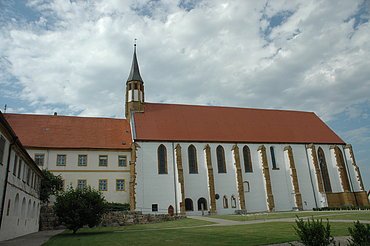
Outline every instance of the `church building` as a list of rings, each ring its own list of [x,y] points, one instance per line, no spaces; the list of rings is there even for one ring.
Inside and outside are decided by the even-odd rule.
[[[82,187],[89,185],[101,191],[109,202],[130,203],[131,210],[146,213],[218,214],[231,214],[237,212],[251,212],[305,210],[324,207],[363,206],[369,203],[351,145],[347,144],[326,125],[315,113],[298,111],[152,103],[145,102],[144,83],[139,70],[135,45],[131,70],[126,83],[126,92],[125,119],[101,118],[47,115],[5,114],[7,118],[29,153],[38,165],[62,176],[65,181],[65,186]]]

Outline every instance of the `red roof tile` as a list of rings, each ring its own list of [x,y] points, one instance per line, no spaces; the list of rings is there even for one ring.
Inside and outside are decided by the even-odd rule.
[[[135,140],[174,141],[194,141],[217,142],[245,142],[268,143],[313,143],[344,144],[344,141],[339,137],[317,116],[311,112],[241,108],[206,106],[145,103],[144,113],[135,113],[134,118],[136,135]]]
[[[126,149],[130,148],[131,142],[131,133],[129,124],[126,119],[100,118],[85,117],[65,116],[36,115],[22,114],[12,114],[6,113],[5,117],[18,136],[25,147],[60,148],[85,148],[108,149]]]

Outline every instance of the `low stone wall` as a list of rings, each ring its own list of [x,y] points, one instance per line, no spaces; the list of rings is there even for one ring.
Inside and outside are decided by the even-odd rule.
[[[101,226],[120,226],[136,224],[142,224],[155,223],[167,221],[171,221],[180,219],[185,218],[185,216],[177,215],[171,216],[167,214],[141,214],[141,212],[113,211],[115,212],[109,212],[103,215]]]
[[[171,216],[167,214],[143,214],[140,212],[118,211],[112,211],[104,214],[102,218],[102,221],[99,226],[121,226],[137,224],[141,224],[156,223],[160,222],[176,220],[184,218],[186,216],[178,215]],[[44,230],[65,229],[65,227],[58,222],[58,218],[55,214],[52,206],[42,206],[40,212],[40,230]]]

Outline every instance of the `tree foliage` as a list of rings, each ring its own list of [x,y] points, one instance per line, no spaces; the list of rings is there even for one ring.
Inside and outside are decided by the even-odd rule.
[[[358,221],[356,222],[354,222],[354,224],[353,228],[351,227],[348,228],[348,230],[350,234],[351,237],[348,240],[350,246],[363,246],[370,245],[370,224],[363,224]]]
[[[328,220],[325,226],[322,222],[322,219],[318,219],[316,220],[312,218],[312,220],[308,219],[307,222],[297,217],[295,229],[296,233],[299,237],[301,243],[307,246],[320,246],[335,245],[334,237],[331,235],[331,231],[329,222]]]
[[[56,176],[54,174],[47,170],[42,170],[44,177],[41,182],[40,199],[43,202],[48,202],[51,195],[57,195],[58,193],[59,192],[63,190],[63,180],[61,176],[60,175]]]
[[[57,195],[56,203],[54,205],[54,210],[60,221],[66,225],[66,227],[76,233],[78,229],[82,228],[83,226],[88,225],[90,228],[99,224],[102,216],[106,209],[106,202],[101,192],[95,190],[89,187],[82,189],[78,189],[69,188],[68,190]]]

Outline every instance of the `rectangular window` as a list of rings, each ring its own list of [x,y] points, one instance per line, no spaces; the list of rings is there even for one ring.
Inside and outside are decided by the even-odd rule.
[[[43,166],[44,164],[44,154],[35,154],[35,159],[34,157],[35,163],[39,166]]]
[[[125,180],[123,179],[117,179],[116,182],[116,190],[119,191],[124,191],[125,189]]]
[[[77,187],[78,189],[82,189],[86,188],[87,184],[87,181],[85,180],[78,180],[77,183]]]
[[[22,161],[23,160],[19,159],[18,172],[17,178],[18,176],[19,180],[21,177],[22,165]]]
[[[17,172],[18,157],[16,154],[15,156],[13,170],[13,175],[16,176]]]
[[[87,155],[78,155],[78,166],[87,166]]]
[[[105,179],[100,179],[99,182],[99,191],[107,191],[107,180]]]
[[[5,150],[5,145],[6,141],[4,137],[2,135],[0,138],[0,164],[1,164],[5,163],[3,161]]]
[[[158,204],[152,204],[152,212],[158,212]]]
[[[57,155],[57,159],[56,164],[58,166],[65,166],[66,164],[66,155]]]
[[[106,155],[99,155],[99,166],[107,166],[108,164],[108,156]]]
[[[125,156],[118,156],[118,166],[121,167],[127,167],[127,157]]]
[[[270,149],[272,164],[272,169],[276,170],[280,170],[279,169],[277,166],[275,157],[274,148],[275,147],[271,146]]]

